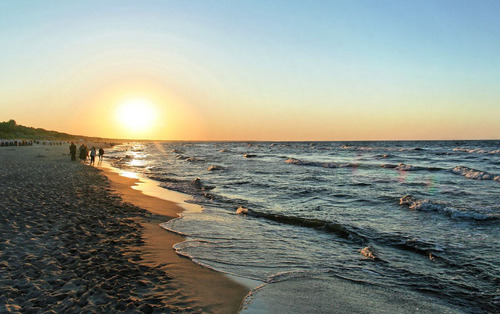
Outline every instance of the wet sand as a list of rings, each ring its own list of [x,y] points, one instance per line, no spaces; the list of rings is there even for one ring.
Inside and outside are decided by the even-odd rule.
[[[158,225],[170,219],[178,217],[178,213],[184,209],[174,202],[143,194],[142,192],[132,188],[139,180],[122,176],[103,166],[103,173],[110,179],[112,188],[117,191],[123,200],[145,209],[152,213],[152,215],[138,219],[143,228],[143,236],[144,244],[141,249],[143,259],[142,263],[154,267],[158,267],[170,275],[173,279],[182,283],[184,293],[194,300],[207,312],[233,313],[237,312],[243,299],[251,291],[246,287],[238,284],[222,274],[195,264],[189,259],[176,255],[172,248],[174,244],[184,241],[184,237],[167,231]]]
[[[221,273],[209,270],[175,254],[171,245],[184,240],[181,236],[163,230],[157,225],[175,216],[183,209],[172,202],[149,196],[130,187],[138,181],[69,160],[67,146],[35,146],[22,147],[1,147],[0,152],[0,253],[0,312],[54,311],[59,312],[178,312],[233,313],[238,311],[241,302],[248,292],[248,288],[236,283]]]

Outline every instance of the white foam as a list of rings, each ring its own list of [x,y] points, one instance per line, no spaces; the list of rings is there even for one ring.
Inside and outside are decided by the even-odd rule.
[[[407,205],[411,210],[420,211],[432,211],[445,213],[453,218],[464,218],[469,219],[484,220],[488,219],[495,218],[495,216],[479,213],[475,211],[466,211],[451,207],[443,203],[438,202],[434,202],[426,199],[420,200],[416,199],[411,195],[404,195],[400,200],[399,205]]]
[[[359,251],[365,258],[376,259],[377,259],[375,251],[373,247],[372,246],[368,246],[364,248],[359,250]]]
[[[351,149],[355,150],[368,151],[373,150],[380,149],[382,148],[368,147],[357,147],[345,145],[341,146],[342,149]]]
[[[478,180],[493,180],[500,181],[496,179],[500,176],[495,177],[494,175],[493,175],[483,171],[477,170],[462,166],[456,166],[453,170],[454,174],[459,174],[468,178]]]
[[[245,207],[241,206],[236,210],[236,214],[241,215],[248,215],[249,213],[249,209]]]
[[[299,165],[302,164],[302,161],[299,160],[294,158],[288,158],[286,161],[286,163],[291,164],[295,164]]]
[[[427,167],[415,166],[402,163],[397,164],[399,165],[389,164],[382,164],[381,167],[386,168],[392,168],[399,171],[416,171],[425,170],[434,171],[441,170],[440,168],[432,167]]]
[[[207,170],[210,171],[214,171],[220,170],[224,169],[220,166],[214,165],[210,165],[212,166],[209,166]]]
[[[422,200],[418,200],[413,197],[414,196],[409,195],[405,195],[405,196],[401,198],[399,204],[402,205],[408,205],[408,207],[412,210],[441,210],[446,207],[445,205],[437,203],[433,203],[426,199]]]
[[[462,148],[454,148],[453,151],[465,152],[468,153],[487,154],[500,154],[500,150],[494,150],[490,151],[482,149],[478,149]]]

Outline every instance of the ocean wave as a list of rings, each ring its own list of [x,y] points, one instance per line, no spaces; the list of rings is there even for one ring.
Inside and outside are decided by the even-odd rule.
[[[462,166],[456,166],[452,171],[453,173],[461,175],[466,177],[466,178],[478,180],[490,180],[499,181],[500,183],[500,176],[494,175],[493,174],[478,170]]]
[[[476,148],[476,149],[467,148],[463,148],[457,147],[459,148],[454,148],[453,151],[458,152],[474,153],[481,154],[500,154],[500,150],[490,150],[480,149]]]
[[[452,155],[452,153],[448,152],[435,152],[435,155],[440,156],[445,156]]]
[[[457,208],[451,207],[444,203],[440,202],[434,202],[430,200],[425,199],[421,200],[415,198],[411,195],[406,195],[400,198],[399,204],[408,206],[410,210],[421,211],[432,211],[436,212],[443,213],[453,218],[458,219],[465,219],[482,220],[497,219],[498,217],[492,214],[480,213],[476,211],[466,210],[462,210]]]
[[[181,182],[180,180],[169,177],[164,176],[152,175],[148,175],[148,178],[159,182],[170,182],[174,183],[177,182]]]
[[[364,256],[366,258],[376,260],[378,259],[376,251],[372,246],[368,246],[364,248],[359,250],[360,254]]]
[[[369,233],[373,239],[369,239],[354,227],[343,224],[316,219],[311,219],[299,217],[280,215],[255,211],[244,206],[240,206],[235,212],[237,215],[248,216],[270,220],[276,222],[315,229],[334,234],[340,238],[354,242],[364,246],[359,250],[360,254],[367,258],[377,260],[381,260],[377,252],[370,243],[375,239],[393,247],[407,251],[414,252],[432,260],[438,259],[444,250],[440,245],[420,239],[414,238],[408,238],[400,235],[394,236],[381,235],[377,236],[375,231],[371,230]]]
[[[244,185],[253,183],[255,183],[250,180],[240,179],[236,179],[232,180],[228,180],[224,181],[224,182],[223,186],[228,187],[235,185],[237,186],[240,185]]]
[[[205,160],[203,159],[191,156],[178,155],[175,159],[184,160],[188,162],[202,162]]]
[[[224,169],[220,166],[216,165],[212,165],[210,166],[209,166],[207,170],[210,171],[217,171],[222,170]]]
[[[421,170],[424,168],[420,167],[414,166],[401,163],[399,165],[395,167],[396,170],[403,171],[414,171]]]
[[[359,150],[363,151],[378,150],[382,149],[383,150],[385,148],[377,147],[379,148],[373,147],[359,147],[347,145],[343,145],[342,147],[341,145],[341,149]]]
[[[415,166],[402,163],[397,164],[399,165],[391,164],[382,164],[381,167],[395,169],[401,171],[423,171],[421,170],[430,171],[438,171],[443,170],[442,168],[438,167],[431,167]]]
[[[395,239],[394,243],[392,243],[392,246],[398,248],[402,250],[413,252],[419,254],[428,258],[433,261],[437,259],[442,259],[441,254],[444,251],[442,247],[437,244],[425,241],[421,239],[415,238],[408,239]]]
[[[430,211],[435,210],[433,211],[444,210],[446,207],[446,205],[439,203],[434,203],[426,199],[422,200],[418,200],[416,199],[411,195],[406,195],[401,198],[400,199],[399,204],[402,205],[406,205],[412,210],[419,210]]]
[[[175,221],[183,218],[183,214],[181,213],[179,217],[175,218],[172,219],[166,222],[160,224],[159,226],[164,229],[171,232],[178,234],[182,236],[188,237],[191,235],[186,233],[185,233],[175,229],[176,228],[172,228],[172,223]],[[187,255],[186,257],[188,257]]]
[[[123,158],[119,156],[115,156],[108,154],[105,158],[107,159],[118,160],[118,161],[122,159]]]
[[[321,167],[326,168],[340,168],[353,167],[357,167],[360,165],[356,163],[344,163],[326,162],[304,161],[294,158],[287,158],[285,162],[289,164],[291,164],[305,166]]]
[[[183,180],[179,180],[170,178],[166,178],[151,176],[148,177],[152,179],[161,182],[160,186],[167,189],[183,193],[190,195],[200,195],[204,196],[208,191],[212,190],[216,187],[212,185],[205,185],[199,177],[191,181]]]
[[[399,165],[389,164],[382,164],[381,167],[386,168],[390,168],[392,169],[397,167]]]
[[[356,186],[361,187],[366,186],[370,186],[374,185],[372,183],[364,182],[357,182],[355,183],[351,183],[347,185],[352,186]]]
[[[207,186],[203,184],[200,178],[197,178],[192,181],[191,180],[191,185],[195,187],[197,189],[203,191],[207,190],[211,190],[215,188],[215,186]]]
[[[344,239],[362,243],[368,242],[360,233],[355,231],[353,227],[346,226],[339,223],[315,219],[299,217],[274,214],[256,211],[243,206],[240,206],[235,213],[239,215],[245,215],[258,218],[261,218],[285,224],[298,226],[322,230],[329,233],[332,233]]]
[[[379,147],[359,146],[344,145],[339,148],[348,150],[369,151],[377,150],[382,151],[398,151],[402,152],[407,151],[425,151],[425,149],[420,147],[403,148],[399,147]]]
[[[241,215],[248,215],[249,213],[249,212],[248,208],[241,206],[236,210],[236,214]]]

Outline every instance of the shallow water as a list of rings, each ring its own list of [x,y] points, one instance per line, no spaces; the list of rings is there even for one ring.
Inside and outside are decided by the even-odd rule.
[[[497,258],[500,245],[500,141],[420,141],[416,142],[393,142],[179,143],[134,143],[115,147],[108,155],[115,167],[137,172],[159,182],[162,187],[192,195],[194,202],[205,207],[202,213],[189,212],[163,225],[167,229],[188,235],[188,241],[175,245],[176,252],[190,257],[196,262],[221,271],[267,283],[246,300],[244,312],[349,312],[356,301],[358,311],[381,312],[398,309],[402,312],[471,312],[498,312],[500,308],[500,264]],[[356,299],[338,292],[340,288],[360,295]],[[381,303],[386,304],[385,310],[374,306]],[[282,302],[286,298],[297,301]]]

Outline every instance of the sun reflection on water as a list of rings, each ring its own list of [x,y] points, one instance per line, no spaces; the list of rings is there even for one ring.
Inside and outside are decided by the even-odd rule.
[[[135,179],[139,179],[138,174],[134,172],[130,171],[120,171],[120,175],[125,177]]]

